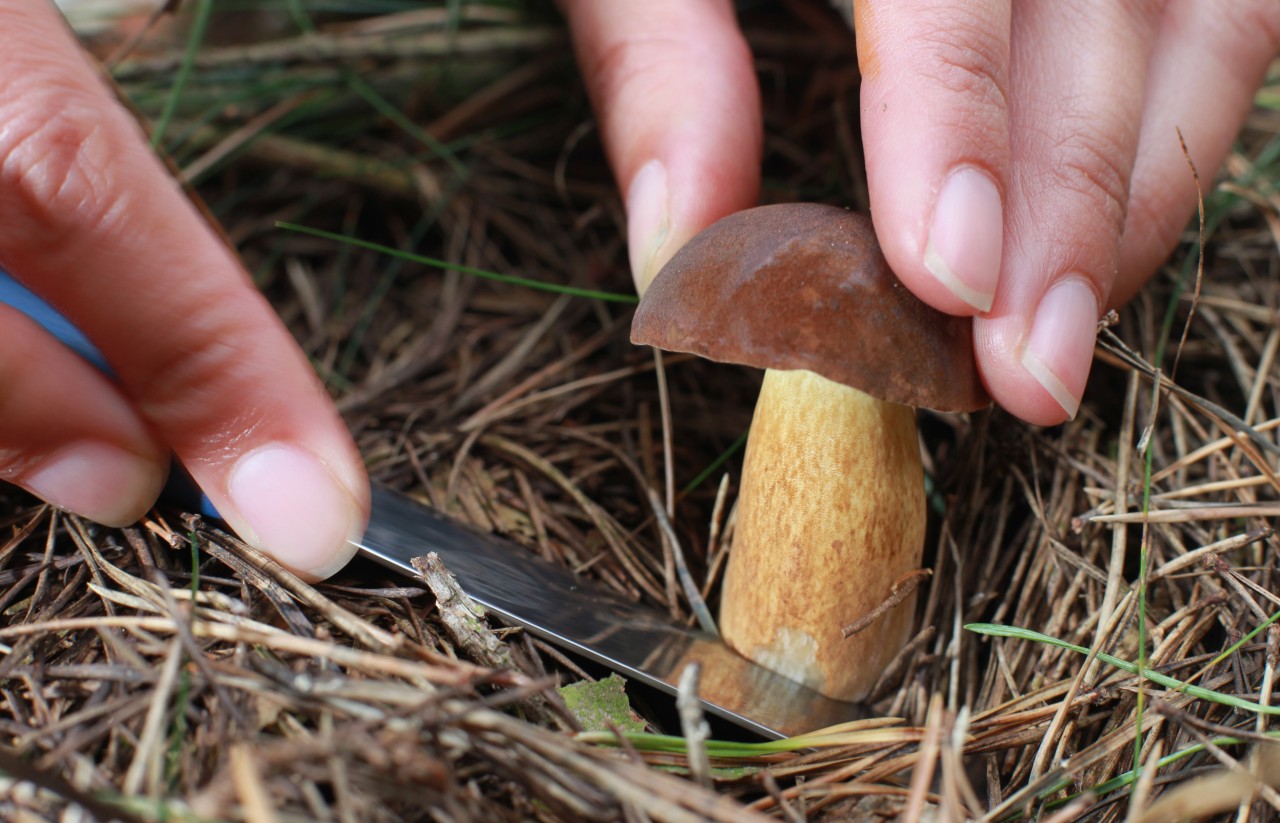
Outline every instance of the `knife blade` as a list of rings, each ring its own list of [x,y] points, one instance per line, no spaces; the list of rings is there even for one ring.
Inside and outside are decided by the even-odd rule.
[[[468,596],[506,623],[666,693],[676,695],[681,674],[693,662],[702,666],[699,698],[704,710],[766,738],[788,737],[868,716],[862,706],[832,699],[742,657],[711,635],[686,627],[655,608],[633,602],[509,540],[476,529],[410,497],[374,483],[369,527],[357,546],[359,553],[412,578],[420,576],[412,561],[431,552],[438,554]],[[22,312],[105,373],[112,374],[106,360],[81,331],[30,290],[0,270],[0,301]],[[206,497],[200,507],[205,515],[217,517]]]

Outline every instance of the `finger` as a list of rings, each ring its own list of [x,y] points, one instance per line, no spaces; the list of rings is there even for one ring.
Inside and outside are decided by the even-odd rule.
[[[167,476],[168,452],[154,440],[122,394],[99,373],[20,312],[0,304],[0,422],[0,478],[16,484],[59,507],[109,526],[125,526],[138,520],[154,502]]]
[[[698,231],[726,214],[756,204],[763,137],[759,96],[749,51],[737,27],[730,0],[657,0],[639,3],[631,0],[561,0],[572,31],[577,56],[601,126],[603,138],[619,188],[625,193],[631,266],[638,290],[642,292],[667,259]]]
[[[1001,263],[1005,197],[1010,159],[1007,102],[1009,78],[1010,1],[881,3],[859,0],[855,5],[858,60],[862,76],[861,119],[872,213],[879,239],[891,267],[917,296],[946,313],[970,315],[989,310],[994,297]]]
[[[1249,110],[1269,64],[1280,50],[1280,4],[1270,0],[1238,0],[1227,14],[1214,0],[1172,0],[1163,15],[1151,61],[1136,160],[1130,187],[1129,209],[1121,245],[1118,280],[1110,299],[1115,306],[1128,300],[1172,250],[1196,208],[1196,185],[1177,135],[1180,130],[1205,190],[1224,160]]]
[[[63,312],[100,347],[147,426],[179,456],[222,515],[240,535],[300,572],[323,577],[343,564],[354,549],[346,543],[362,531],[368,507],[368,484],[349,436],[304,357],[229,250],[215,237],[151,152],[129,116],[115,104],[49,4],[0,0],[0,171],[0,265]]]
[[[1114,282],[1145,85],[1145,71],[1154,35],[1157,4],[1094,2],[1084,4],[1028,3],[1015,5],[1012,29],[1010,127],[1013,164],[1006,206],[1006,235],[1001,279],[992,312],[975,320],[975,344],[983,377],[995,400],[1015,415],[1036,424],[1056,424],[1076,413],[1091,363],[1097,320]]]

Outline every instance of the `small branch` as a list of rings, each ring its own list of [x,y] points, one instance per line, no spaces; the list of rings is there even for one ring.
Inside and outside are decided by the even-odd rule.
[[[435,596],[438,614],[451,641],[469,657],[484,666],[498,670],[519,671],[509,648],[485,622],[485,611],[463,591],[437,554],[432,551],[424,556],[413,558],[411,562],[423,581]]]
[[[683,670],[680,678],[677,699],[677,705],[687,748],[688,765],[694,782],[708,789],[712,787],[710,764],[706,743],[710,735],[710,729],[704,717],[698,695],[701,666],[697,663],[692,663]]]
[[[842,628],[842,637],[846,639],[861,632],[878,620],[881,616],[901,603],[914,593],[920,584],[932,575],[932,569],[918,569],[906,573],[893,584],[889,597],[870,612],[848,624]]]

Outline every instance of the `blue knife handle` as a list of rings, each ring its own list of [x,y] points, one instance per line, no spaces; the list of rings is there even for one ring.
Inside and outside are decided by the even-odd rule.
[[[8,304],[29,317],[53,336],[113,380],[115,376],[106,359],[85,334],[55,309],[4,271],[0,269],[0,303]],[[188,474],[175,463],[163,498],[210,517],[218,518],[216,510],[210,500],[196,488]]]
[[[7,272],[0,270],[0,303],[8,304],[28,316],[59,340],[101,371],[114,379],[111,369],[102,354],[78,328],[35,294],[12,278]]]

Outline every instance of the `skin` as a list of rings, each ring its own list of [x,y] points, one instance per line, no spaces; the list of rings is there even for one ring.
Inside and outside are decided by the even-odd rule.
[[[952,313],[980,314],[974,331],[984,379],[998,403],[1034,424],[1064,420],[1083,390],[1098,308],[1131,296],[1170,250],[1194,205],[1194,191],[1172,128],[1180,125],[1203,178],[1220,165],[1280,39],[1280,7],[1271,0],[1238,0],[1227,15],[1211,0],[1077,4],[937,1],[858,6],[864,139],[877,232],[893,268],[923,300]],[[342,566],[367,517],[369,485],[349,435],[300,351],[223,242],[191,208],[47,2],[0,0],[0,265],[68,315],[101,347],[120,379],[111,384],[5,306],[0,317],[0,476],[68,510],[111,525],[132,522],[152,505],[174,452],[240,535],[296,570],[318,578]],[[562,0],[628,213],[633,268],[640,288],[687,238],[725,214],[754,204],[758,193],[762,132],[754,69],[727,0]],[[971,226],[948,219],[940,236],[929,235],[944,184],[958,169],[994,190],[1000,216]],[[925,263],[931,240],[954,274],[992,301],[983,311],[959,298]],[[940,210],[962,216],[980,213],[954,198]]]

